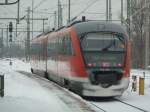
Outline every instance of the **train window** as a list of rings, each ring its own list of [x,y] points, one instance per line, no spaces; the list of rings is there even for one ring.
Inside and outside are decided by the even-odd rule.
[[[120,36],[116,34],[108,33],[92,33],[85,35],[82,39],[81,44],[85,61],[87,65],[87,66],[100,67],[105,67],[103,66],[112,67],[120,67],[124,64],[125,48],[125,42],[124,37],[120,35]]]
[[[66,34],[63,38],[62,44],[62,48],[63,50],[62,51],[64,55],[69,55],[67,56],[74,55],[72,44],[71,38],[69,34]]]
[[[41,42],[39,45],[38,43],[39,49],[39,61],[42,60],[42,47]]]
[[[52,40],[48,42],[47,49],[47,53],[48,57],[52,57],[54,55],[55,51],[55,42],[56,41]]]
[[[31,46],[31,54],[36,57],[38,58],[35,58],[39,60],[40,58],[40,44],[38,43],[33,43]]]
[[[42,48],[42,54],[41,52],[42,56],[42,60],[45,60],[46,58],[46,43],[44,41],[41,43],[42,45],[41,44]]]
[[[62,39],[62,49],[61,54],[64,54],[65,56],[66,52],[66,38],[64,36]]]
[[[116,35],[114,35],[110,33],[91,33],[89,34],[88,34],[84,37],[86,38],[83,38],[82,44],[82,48],[85,50],[106,50],[115,51],[113,50],[117,51],[124,50],[125,46],[125,42],[124,42],[123,38],[119,37]]]
[[[74,55],[74,52],[72,44],[71,38],[69,34],[67,34],[66,37],[66,43],[67,47],[66,52],[67,50],[67,55]]]
[[[62,38],[58,38],[58,54],[61,54],[62,50]]]
[[[56,53],[60,55],[66,55],[71,56],[69,55],[74,55],[74,51],[73,50],[71,38],[69,34],[63,34],[65,35],[61,35],[61,37],[57,37],[57,39],[49,42],[48,45],[48,56],[50,57]]]

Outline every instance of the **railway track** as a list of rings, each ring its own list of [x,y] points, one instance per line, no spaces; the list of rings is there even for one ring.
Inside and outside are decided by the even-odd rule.
[[[114,99],[111,99],[107,101],[106,100],[104,101],[88,101],[90,104],[96,108],[97,108],[97,111],[98,112],[100,112],[98,110],[100,110],[104,112],[150,112],[150,111],[148,111],[139,107],[132,105],[126,102],[120,100],[116,98],[112,98]]]
[[[148,112],[148,111],[138,107],[130,104],[126,102],[122,101],[118,99],[115,98],[113,99],[119,102],[129,106],[134,108],[143,112]]]
[[[90,104],[98,109],[97,112],[99,110],[103,112],[108,112],[105,110],[101,107],[97,105],[92,102],[90,102]]]
[[[80,108],[83,110],[75,110],[79,112],[81,111],[82,112],[121,112],[119,111],[124,112],[150,112],[150,111],[145,110],[141,108],[130,104],[126,102],[120,100],[116,98],[112,98],[109,100],[99,100],[99,99],[95,101],[95,100],[93,101],[87,100],[88,104],[89,102],[90,107],[83,101],[79,98],[74,96],[71,92],[67,91],[63,88],[56,84],[48,80],[37,75],[22,71],[19,71],[19,73],[23,74],[29,77],[31,77],[35,79],[43,86],[47,88],[51,89],[55,91],[59,91],[55,93],[57,94],[58,92],[58,97],[64,102],[68,105],[73,108],[75,108],[79,106],[81,106]],[[59,90],[63,92],[60,94]],[[52,84],[54,86],[49,86]],[[91,106],[92,108],[92,109],[90,108]],[[66,100],[67,99],[69,100]],[[72,102],[74,103],[71,103]]]

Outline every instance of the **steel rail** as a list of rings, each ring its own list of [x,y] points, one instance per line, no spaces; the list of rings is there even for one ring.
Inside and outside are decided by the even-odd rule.
[[[107,111],[98,106],[91,102],[90,103],[90,104],[103,111],[103,112],[107,112]]]
[[[115,98],[113,99],[115,100],[129,106],[139,110],[143,112],[148,112],[148,111],[138,107],[130,104],[128,103]]]

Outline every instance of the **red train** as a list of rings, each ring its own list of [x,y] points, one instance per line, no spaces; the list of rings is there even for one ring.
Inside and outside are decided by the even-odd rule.
[[[44,76],[51,80],[52,80],[63,86],[64,86],[79,94],[83,96],[105,97],[116,96],[120,96],[127,89],[129,84],[130,66],[130,42],[126,32],[121,26],[109,22],[91,21],[79,21],[81,22],[76,22],[55,31],[54,31],[39,35],[32,40],[31,49],[32,60],[31,61],[31,67],[32,65],[31,71]]]

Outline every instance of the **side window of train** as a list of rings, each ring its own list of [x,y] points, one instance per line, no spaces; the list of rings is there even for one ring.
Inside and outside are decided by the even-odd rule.
[[[67,48],[66,51],[67,55],[74,55],[74,52],[71,38],[70,34],[67,34],[66,37],[66,44]]]
[[[66,50],[66,40],[64,36],[62,38],[62,43],[61,47],[62,45],[61,54],[65,55],[66,53],[65,54]]]
[[[42,43],[42,60],[45,60],[46,58],[46,44],[44,40]]]
[[[54,44],[50,41],[49,40],[47,49],[48,51],[48,55],[47,53],[48,57],[51,57],[53,49],[53,45],[51,44]]]
[[[72,46],[72,42],[70,37],[69,34],[65,34],[64,36],[63,34],[63,38],[62,36],[60,40],[61,40],[61,46],[59,50],[60,50],[60,54],[65,55],[69,55],[67,56],[74,55],[73,49]]]
[[[63,49],[62,44],[62,38],[60,36],[58,39],[58,54],[62,54]]]
[[[39,46],[39,60],[42,60],[42,45],[40,41]]]
[[[58,39],[56,43],[55,44],[55,48],[56,46],[55,52],[57,49],[58,54],[62,55],[66,55],[71,56],[69,55],[74,55],[74,52],[72,46],[72,42],[70,37],[69,34],[63,34],[65,35],[61,35],[61,37],[58,37]]]

